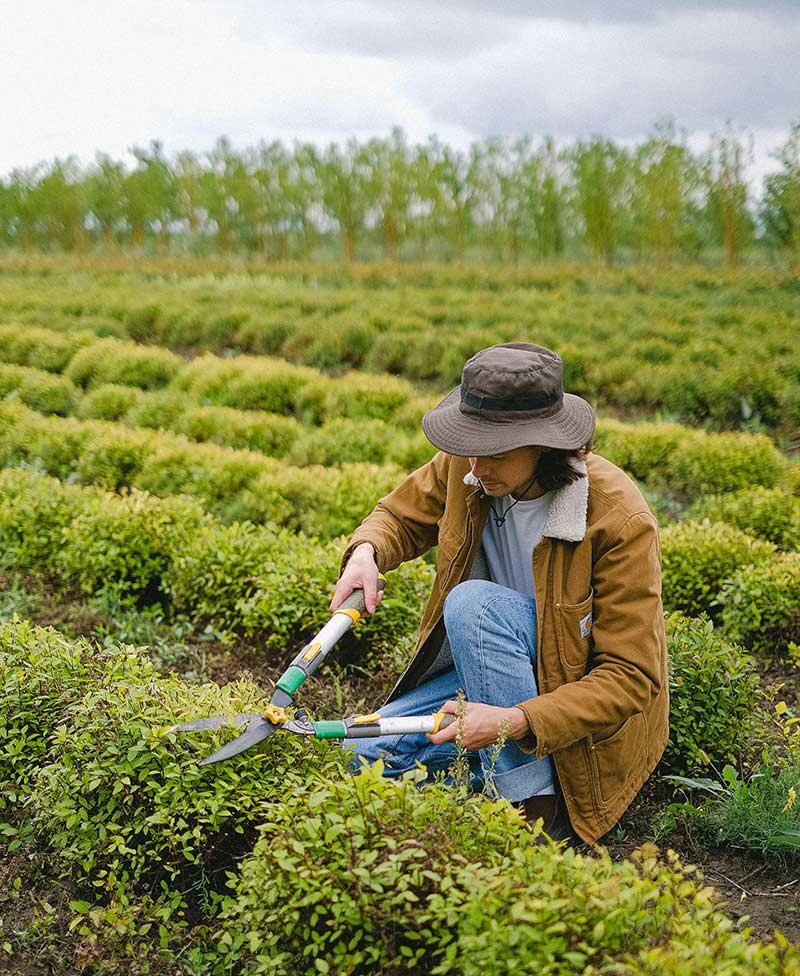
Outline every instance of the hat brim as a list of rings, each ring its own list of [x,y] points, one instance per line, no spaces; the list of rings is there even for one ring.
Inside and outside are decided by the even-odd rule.
[[[461,386],[453,390],[435,407],[422,417],[422,428],[429,441],[442,452],[457,456],[483,456],[495,454],[526,446],[539,446],[574,450],[591,441],[595,428],[595,414],[590,404],[580,396],[564,393],[562,407],[555,415],[547,417],[521,418],[510,416],[506,422],[461,413]]]

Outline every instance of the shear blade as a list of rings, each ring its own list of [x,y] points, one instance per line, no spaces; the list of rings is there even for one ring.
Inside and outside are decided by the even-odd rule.
[[[224,760],[233,757],[257,744],[265,739],[282,726],[273,724],[258,714],[253,719],[244,732],[201,761],[197,765],[206,765]]]
[[[253,721],[262,717],[258,712],[250,714],[218,715],[173,725],[170,730],[176,732],[192,731],[215,730],[230,727],[239,727],[247,725]]]

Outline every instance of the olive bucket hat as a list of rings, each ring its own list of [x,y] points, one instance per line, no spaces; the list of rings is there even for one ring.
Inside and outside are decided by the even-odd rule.
[[[563,392],[562,360],[555,352],[534,344],[514,342],[491,346],[476,353],[464,366],[461,385],[452,391],[421,419],[423,431],[432,444],[446,453],[458,456],[485,456],[532,445],[574,450],[591,441],[595,427],[595,416],[591,405],[581,397]]]

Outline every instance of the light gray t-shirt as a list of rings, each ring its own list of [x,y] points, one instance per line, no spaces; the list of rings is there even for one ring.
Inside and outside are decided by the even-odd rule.
[[[532,563],[532,551],[542,537],[548,514],[553,492],[547,492],[541,497],[527,501],[518,501],[508,513],[503,527],[496,526],[494,515],[490,512],[482,537],[482,545],[492,581],[531,596],[535,596]],[[499,514],[506,512],[514,501],[513,496],[508,495],[498,499],[492,499],[493,510]]]

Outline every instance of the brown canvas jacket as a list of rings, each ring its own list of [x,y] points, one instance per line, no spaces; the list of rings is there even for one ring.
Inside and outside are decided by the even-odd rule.
[[[594,842],[615,824],[661,758],[668,736],[668,692],[666,644],[661,594],[660,548],[656,521],[635,483],[619,468],[599,455],[590,454],[585,462],[573,462],[589,475],[555,492],[542,539],[532,553],[537,608],[537,682],[540,695],[521,704],[532,734],[519,742],[524,751],[552,756],[573,829],[587,842]],[[438,545],[437,572],[430,598],[420,623],[419,637],[412,659],[390,696],[390,700],[420,684],[435,658],[444,639],[443,602],[450,589],[469,576],[489,510],[489,501],[472,475],[466,459],[439,453],[378,503],[353,536],[343,558],[343,566],[355,546],[368,541],[374,546],[379,570],[384,573]]]

